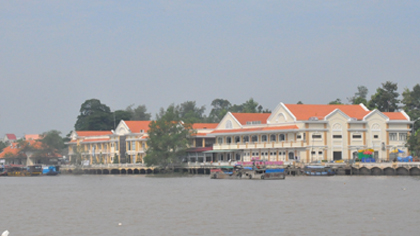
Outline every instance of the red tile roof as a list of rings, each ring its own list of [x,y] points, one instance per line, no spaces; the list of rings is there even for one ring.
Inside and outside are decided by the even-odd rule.
[[[42,137],[38,134],[28,134],[26,135],[25,136],[25,140],[36,140],[41,138]]]
[[[233,116],[237,119],[240,124],[245,125],[249,122],[256,121],[260,121],[262,125],[263,124],[266,124],[267,122],[268,117],[272,114],[270,113],[232,113]]]
[[[299,128],[295,125],[289,125],[287,126],[282,126],[264,127],[248,128],[236,129],[232,129],[216,130],[210,133],[213,133],[211,134],[224,133],[232,133],[251,132],[263,131],[282,130],[286,130],[297,129]]]
[[[192,128],[195,129],[215,129],[218,125],[218,123],[196,123],[192,125]]]
[[[17,139],[15,134],[6,134],[8,140],[16,140]]]
[[[299,104],[284,104],[289,110],[296,118],[298,120],[309,120],[310,117],[316,117],[319,119],[324,119],[325,117],[336,109],[338,109],[344,113],[348,116],[353,118],[357,118],[358,120],[362,120],[364,116],[371,112],[366,110],[360,105],[321,105]]]
[[[124,121],[125,123],[131,131],[133,133],[140,133],[141,130],[143,130],[146,134],[149,129],[149,125],[151,121]]]
[[[77,135],[80,137],[98,136],[109,135],[113,134],[112,133],[111,131],[76,131]]]
[[[401,112],[383,112],[383,114],[387,116],[390,120],[408,120],[406,116]]]

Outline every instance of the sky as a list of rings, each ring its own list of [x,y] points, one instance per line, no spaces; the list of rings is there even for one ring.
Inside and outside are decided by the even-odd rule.
[[[233,104],[241,104],[252,98],[264,107],[272,110],[281,102],[286,103],[325,104],[338,98],[345,102],[357,91],[357,86],[363,85],[369,89],[369,97],[386,81],[397,82],[400,94],[406,88],[412,89],[415,84],[420,83],[420,1],[355,0],[351,1],[261,0],[209,0],[205,1],[167,0],[144,1],[130,0],[77,0],[67,1],[39,0],[23,1],[1,0],[0,5],[0,134],[13,133],[20,137],[26,134],[37,134],[52,130],[60,130],[64,136],[74,128],[81,104],[88,99],[96,98],[114,110],[124,109],[130,105],[145,105],[153,117],[163,107],[188,101],[195,101],[198,106],[205,106],[207,115],[211,109],[211,102],[217,98],[227,99]]]

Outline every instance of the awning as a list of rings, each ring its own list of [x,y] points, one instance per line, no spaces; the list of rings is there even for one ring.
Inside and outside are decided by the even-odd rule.
[[[205,151],[202,153],[223,153],[232,152],[243,151],[243,149],[226,149],[222,150],[213,150]]]
[[[399,149],[395,149],[390,152],[392,153],[403,153],[405,152]]]

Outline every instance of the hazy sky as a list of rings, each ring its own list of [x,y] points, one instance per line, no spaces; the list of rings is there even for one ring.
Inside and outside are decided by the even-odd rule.
[[[406,1],[367,0],[339,1],[224,0],[192,1],[174,0],[170,1],[76,0],[68,1],[34,0],[28,1],[0,0],[0,135],[13,132],[18,136],[25,134],[40,133],[53,129],[61,131],[64,135],[74,128],[81,104],[88,99],[97,98],[114,110],[124,109],[131,104],[145,104],[153,116],[162,107],[187,101],[196,101],[198,106],[205,105],[208,114],[211,101],[216,98],[226,99],[235,104],[240,104],[252,97],[265,108],[274,109],[279,102],[295,103],[300,100],[305,103],[324,104],[339,98],[344,102],[357,91],[357,85],[365,85],[369,90],[370,97],[384,81],[398,82],[400,94],[406,86],[411,89],[416,83],[420,83],[420,0]]]

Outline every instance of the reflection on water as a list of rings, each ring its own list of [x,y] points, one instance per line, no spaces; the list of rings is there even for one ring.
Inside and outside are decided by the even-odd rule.
[[[419,229],[420,206],[417,202],[420,195],[419,178],[411,177],[355,177],[345,176],[323,177],[289,177],[285,180],[260,181],[256,180],[213,180],[206,176],[171,178],[158,178],[139,176],[82,176],[34,177],[0,177],[0,233],[8,229],[11,236],[20,235],[194,235],[291,235],[417,235]]]

